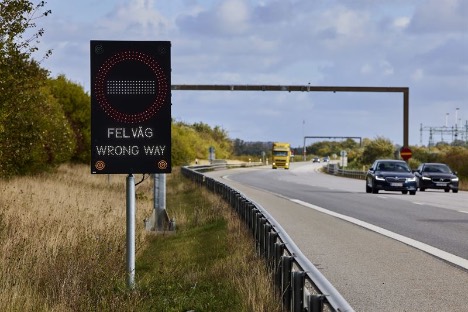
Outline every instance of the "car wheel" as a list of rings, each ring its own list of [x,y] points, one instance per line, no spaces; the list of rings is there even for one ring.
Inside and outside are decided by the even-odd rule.
[[[411,195],[415,195],[416,193],[416,191],[410,191],[409,194]]]
[[[375,187],[374,182],[372,182],[372,188],[371,189],[373,194],[378,194],[379,190]]]
[[[445,192],[449,192],[451,190],[449,189],[444,189]]]
[[[458,189],[452,189],[453,194],[454,193],[458,193]]]
[[[425,188],[421,188],[418,190],[422,191],[425,191]]]
[[[371,193],[372,190],[371,187],[368,186],[367,181],[366,184],[366,193]]]
[[[408,192],[406,189],[405,191],[401,191],[403,195],[404,193],[406,195]]]

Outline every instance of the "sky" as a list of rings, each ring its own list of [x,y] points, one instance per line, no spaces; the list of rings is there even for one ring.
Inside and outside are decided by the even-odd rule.
[[[46,6],[53,14],[37,21],[37,25],[45,30],[39,46],[43,50],[52,49],[53,54],[41,64],[55,76],[61,74],[90,92],[90,40],[171,41],[172,85],[194,84],[350,86],[409,87],[409,145],[427,145],[432,128],[433,140],[451,142],[454,137],[450,131],[443,133],[437,130],[461,129],[458,139],[468,139],[468,1],[463,0],[138,0],[48,0]],[[246,141],[285,141],[296,147],[303,146],[305,136],[386,138],[399,145],[403,145],[403,97],[401,93],[371,93],[196,91],[172,91],[172,116],[174,120],[191,124],[201,122],[224,129],[230,138]],[[323,139],[307,138],[307,145]]]

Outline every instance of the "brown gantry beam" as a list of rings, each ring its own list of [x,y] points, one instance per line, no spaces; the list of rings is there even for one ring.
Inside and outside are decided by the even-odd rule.
[[[403,146],[408,148],[409,144],[409,87],[372,87],[350,86],[321,86],[299,85],[192,85],[186,84],[184,85],[172,85],[171,89],[175,91],[237,91],[276,91],[299,92],[370,92],[393,93],[403,93]]]

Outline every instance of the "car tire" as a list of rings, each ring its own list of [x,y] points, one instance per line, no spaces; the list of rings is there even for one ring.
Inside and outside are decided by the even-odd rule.
[[[444,193],[445,191],[446,193],[450,191],[450,189],[444,189]]]
[[[416,193],[416,191],[409,191],[410,196],[411,195],[415,195]]]
[[[366,193],[371,193],[372,191],[371,187],[368,186],[366,182]]]
[[[453,194],[454,193],[458,193],[458,189],[452,189]]]
[[[405,191],[401,191],[401,193],[405,195],[409,193],[408,192],[407,190]]]
[[[375,187],[374,182],[372,182],[372,186],[371,189],[373,194],[378,194],[379,190]]]
[[[425,192],[425,188],[419,188],[419,190],[423,192],[424,190]]]

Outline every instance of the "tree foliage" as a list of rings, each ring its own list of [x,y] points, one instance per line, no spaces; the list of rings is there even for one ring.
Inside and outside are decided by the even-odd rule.
[[[227,134],[223,129],[218,126],[212,128],[208,125],[203,123],[195,123],[191,125],[186,123],[172,121],[172,149],[171,153],[172,157],[172,164],[175,166],[186,165],[194,162],[195,159],[209,159],[209,148],[212,147],[215,149],[215,155],[217,159],[226,159],[230,157],[232,153],[232,143]]]
[[[72,82],[63,75],[59,75],[57,78],[49,80],[49,86],[53,95],[58,101],[63,110],[65,116],[73,131],[76,146],[72,158],[73,161],[85,163],[89,162],[91,157],[90,149],[91,141],[91,131],[90,127],[91,123],[91,103],[90,96],[84,91],[82,86]]]
[[[317,142],[305,148],[308,155],[329,156],[334,154],[339,155],[342,150],[346,150],[348,152],[354,149],[358,148],[359,144],[351,138],[349,138],[344,141],[338,142],[340,141],[323,141]]]
[[[233,141],[233,154],[236,156],[243,156],[262,157],[264,152],[266,156],[271,155],[271,151],[273,142],[258,142],[260,141],[252,142],[246,142],[238,138]]]
[[[42,28],[33,32],[30,37],[24,38],[26,31],[35,29],[36,25],[35,21],[40,18],[51,14],[51,11],[45,9],[45,1],[41,1],[36,4],[27,0],[3,0],[0,3],[0,54],[3,59],[20,55],[23,61],[28,60],[31,54],[38,50],[37,46],[39,39],[45,32]],[[50,50],[46,52],[45,57],[49,56]]]
[[[45,73],[34,62],[24,64],[29,66],[28,70],[32,73],[34,68],[36,69],[34,77],[38,78],[35,83],[22,80],[23,90],[15,96],[7,92],[0,94],[1,111],[0,122],[3,126],[0,130],[0,176],[36,173],[68,160],[73,152],[74,144],[71,128],[64,115],[62,108],[45,84]]]
[[[370,164],[377,159],[384,158],[394,158],[394,154],[395,148],[392,142],[388,139],[381,137],[379,137],[374,140],[370,141],[364,148],[362,155],[362,164]]]
[[[35,5],[31,1],[17,0],[5,0],[0,3],[0,170],[0,176],[36,173],[69,159],[73,152],[74,142],[70,125],[65,117],[61,106],[52,95],[46,83],[48,76],[48,72],[40,67],[39,63],[32,58],[30,54],[37,50],[36,44],[44,32],[41,28],[34,32],[36,26],[35,21],[39,18],[47,15],[51,12],[44,9],[45,1]],[[28,38],[23,37],[27,31],[32,32],[32,36]]]

